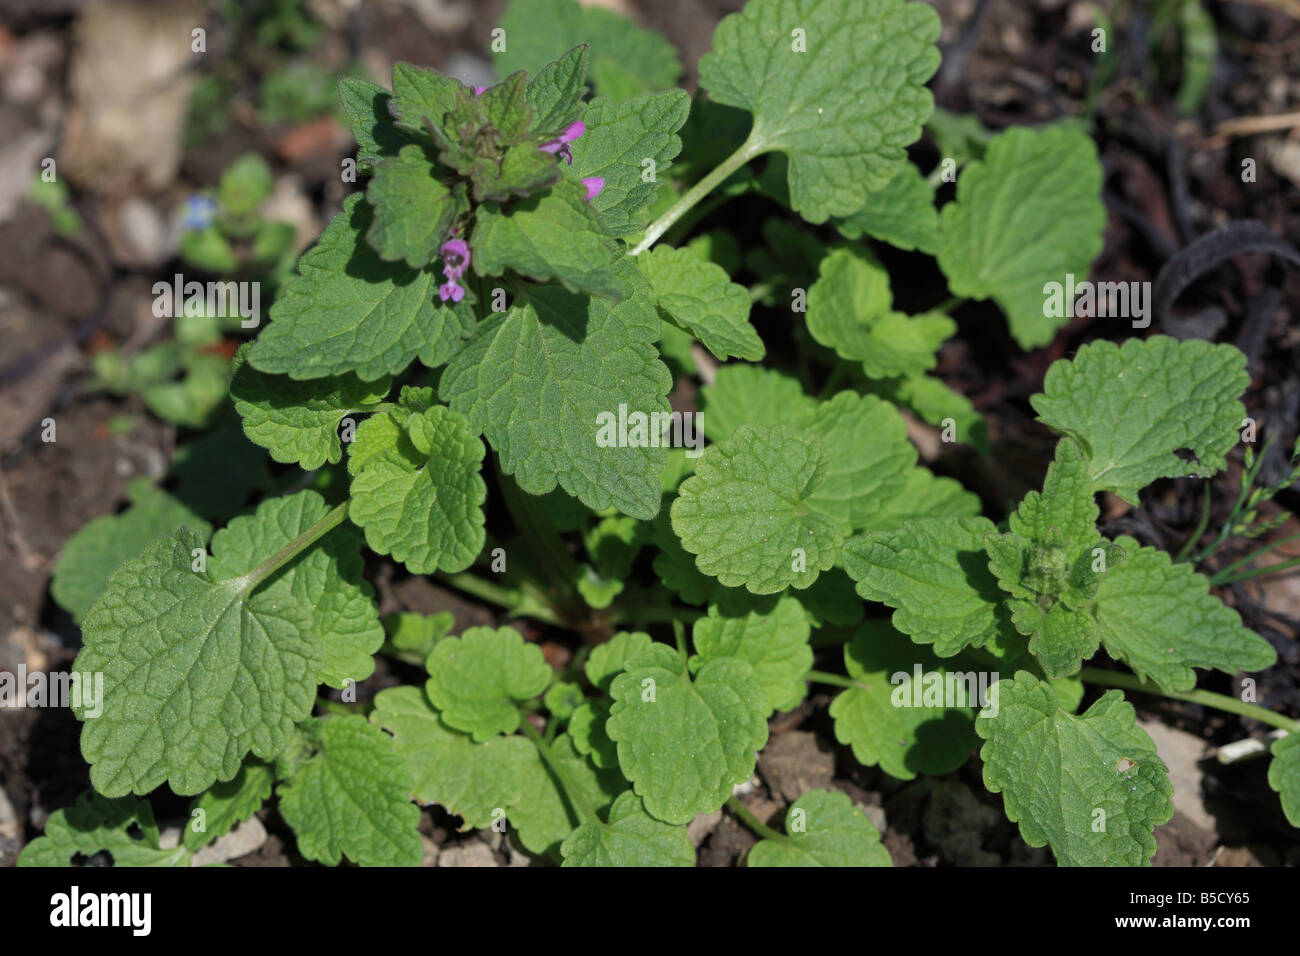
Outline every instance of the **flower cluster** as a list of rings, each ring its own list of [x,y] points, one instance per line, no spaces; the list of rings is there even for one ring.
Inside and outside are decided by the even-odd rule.
[[[459,303],[464,296],[466,290],[458,283],[471,262],[471,250],[467,241],[461,238],[452,238],[442,245],[440,251],[443,261],[443,271],[447,282],[439,286],[438,293],[441,301]]]

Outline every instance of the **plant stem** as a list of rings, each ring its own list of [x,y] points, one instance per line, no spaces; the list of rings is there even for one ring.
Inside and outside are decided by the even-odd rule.
[[[672,620],[672,626],[674,633],[677,650],[683,661],[686,662],[689,656],[686,642],[684,626],[680,620]]]
[[[270,576],[337,526],[346,518],[350,501],[345,501],[338,505],[294,539],[279,549],[276,553],[243,576],[245,593],[249,593]]]
[[[648,228],[643,239],[630,251],[630,255],[636,256],[650,248],[679,219],[733,173],[763,151],[765,147],[751,132],[750,136],[735,152],[699,181]]]
[[[509,609],[518,602],[518,595],[509,589],[482,579],[469,572],[450,573],[438,572],[437,578],[448,585],[487,602]]]
[[[533,559],[532,564],[545,579],[552,592],[546,595],[546,601],[559,617],[569,620],[580,620],[587,609],[574,584],[579,577],[578,569],[563,540],[554,525],[532,496],[520,489],[514,479],[502,471],[499,461],[494,459],[494,466],[502,496],[527,550]]]
[[[535,745],[543,761],[554,776],[565,796],[578,817],[578,824],[600,822],[594,808],[586,796],[573,782],[552,752],[549,745],[525,717],[521,722],[522,731]]]
[[[833,673],[816,670],[809,670],[805,676],[805,679],[812,682],[847,688],[853,688],[859,686],[852,679],[845,676],[837,675]]]
[[[1193,548],[1207,529],[1210,517],[1211,505],[1210,484],[1206,481],[1203,486],[1204,492],[1201,516],[1196,527],[1191,535],[1185,542],[1173,560],[1177,563],[1184,561]]]
[[[784,842],[788,839],[784,834],[780,833],[764,824],[746,807],[733,795],[728,800],[726,805],[729,810],[757,835],[763,838],[776,840]]]
[[[1221,572],[1210,579],[1211,583],[1216,586],[1235,583],[1253,578],[1281,572],[1300,565],[1300,556],[1276,564],[1259,567],[1225,578],[1220,579]]]
[[[750,186],[746,185],[741,189],[732,189],[716,194],[698,205],[688,214],[683,216],[674,226],[666,237],[670,241],[678,239],[690,231],[700,220],[731,200],[749,191]]]
[[[1266,708],[1228,696],[1198,689],[1187,692],[1168,692],[1149,682],[1143,681],[1132,674],[1085,667],[1079,673],[1079,677],[1086,682],[1098,685],[1139,691],[1143,693],[1197,703],[1240,716],[1252,718],[1268,725],[1294,733],[1300,732],[1300,722],[1285,717]]]
[[[1259,573],[1266,573],[1294,565],[1295,561],[1287,561],[1280,564],[1267,566],[1242,575],[1234,575],[1237,570],[1262,555],[1296,540],[1300,540],[1300,534],[1295,534],[1275,541],[1218,571],[1210,578],[1211,586],[1217,586],[1250,577],[1254,577]]]

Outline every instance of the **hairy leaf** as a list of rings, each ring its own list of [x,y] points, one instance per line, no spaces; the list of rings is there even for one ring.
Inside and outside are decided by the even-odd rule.
[[[1088,456],[1094,489],[1111,491],[1135,505],[1141,488],[1160,478],[1192,475],[1207,477],[1226,467],[1226,454],[1236,442],[1245,411],[1239,399],[1249,382],[1244,355],[1233,346],[1156,336],[1146,340],[1130,338],[1121,345],[1103,340],[1083,346],[1072,360],[1058,360],[1048,369],[1042,393],[1030,399],[1040,421],[1080,442]]]
[[[617,743],[619,765],[652,816],[667,823],[686,824],[698,813],[709,813],[719,808],[731,794],[732,788],[752,775],[757,752],[767,741],[766,715],[771,711],[765,693],[748,662],[731,657],[709,660],[692,679],[683,658],[668,646],[657,644],[628,663],[626,671],[615,678],[610,691],[614,700],[606,726],[609,737]]]
[[[1172,785],[1150,737],[1135,724],[1134,710],[1117,690],[1109,691],[1078,717],[1063,710],[1052,687],[1024,671],[997,684],[997,716],[986,711],[977,719],[976,730],[986,741],[981,750],[985,785],[993,792],[1002,793],[1007,816],[1019,825],[1021,834],[1030,846],[1051,845],[1059,864],[1067,866],[1147,865],[1157,848],[1152,830],[1172,817]]]
[[[412,786],[404,761],[392,751],[392,738],[357,714],[312,722],[310,731],[315,753],[294,768],[288,780],[279,787],[279,811],[296,833],[299,851],[307,858],[336,866],[344,855],[362,866],[416,866],[423,856],[417,827],[421,813],[408,797]]]
[[[1066,287],[1069,274],[1086,281],[1093,260],[1101,252],[1106,213],[1100,197],[1102,172],[1094,141],[1080,126],[1058,125],[1039,130],[1016,126],[993,138],[983,159],[972,162],[959,176],[956,200],[942,208],[943,246],[938,258],[954,295],[994,299],[1006,314],[1013,337],[1025,350],[1047,344],[1057,329],[1067,322],[1073,303],[1064,303],[1058,314],[1052,314],[1044,285],[1053,281]]]
[[[484,741],[499,733],[510,733],[518,728],[521,717],[516,703],[542,694],[553,674],[537,644],[527,644],[514,628],[475,627],[466,630],[462,636],[445,640],[436,645],[426,664],[430,675],[426,688],[430,701],[450,726],[471,734],[476,742]]]
[[[786,835],[779,839],[763,839],[750,850],[746,860],[746,866],[828,867],[892,866],[892,861],[875,827],[845,793],[822,790],[815,790],[804,794],[790,807],[786,817]]]
[[[842,539],[839,515],[827,515],[815,499],[829,477],[831,460],[819,437],[787,425],[767,426],[745,425],[726,441],[710,447],[697,463],[695,475],[683,482],[671,510],[672,526],[686,550],[696,555],[697,568],[729,587],[743,586],[755,594],[773,593],[789,586],[805,588],[836,563]]]

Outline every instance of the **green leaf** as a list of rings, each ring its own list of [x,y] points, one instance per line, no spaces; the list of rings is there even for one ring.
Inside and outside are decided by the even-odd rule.
[[[871,512],[861,520],[860,531],[893,531],[914,518],[933,517],[973,517],[980,513],[982,506],[978,496],[965,490],[955,479],[937,476],[922,466],[915,466],[905,473],[903,486],[890,497],[875,499]]]
[[[855,592],[853,582],[841,568],[834,568],[822,575],[809,589],[796,592],[792,595],[800,604],[813,629],[827,627],[849,628],[857,625],[864,617],[864,605]]]
[[[1082,660],[1094,655],[1101,637],[1087,608],[1093,604],[1103,575],[1125,558],[1125,550],[1101,538],[1094,525],[1098,516],[1086,459],[1076,442],[1065,437],[1058,442],[1055,459],[1048,470],[1042,493],[1030,491],[1009,520],[1010,533],[989,535],[985,541],[990,568],[1004,591],[1013,596],[1008,603],[1017,630],[1030,637],[1029,650],[1038,656],[1047,677],[1060,678],[1076,673]]]
[[[341,460],[343,454],[338,425],[350,413],[366,413],[370,406],[380,404],[389,392],[390,380],[387,375],[374,382],[364,382],[351,373],[304,382],[260,372],[245,361],[248,346],[244,344],[234,358],[230,393],[248,439],[269,450],[275,461],[298,465],[310,471]]]
[[[413,782],[412,794],[419,803],[440,805],[463,818],[465,827],[486,828],[492,824],[500,811],[522,799],[522,781],[531,763],[537,762],[534,747],[520,736],[494,736],[480,743],[448,726],[429,702],[422,688],[401,685],[376,694],[370,720],[393,734],[393,751],[402,759]]]
[[[303,856],[332,866],[338,864],[344,855],[361,866],[418,866],[423,855],[417,827],[421,811],[408,799],[412,784],[403,759],[393,752],[392,738],[357,714],[312,722],[310,732],[316,753],[295,767],[287,781],[278,788],[280,813],[297,834],[299,850]]]
[[[943,775],[964,765],[979,741],[974,732],[974,709],[980,705],[977,685],[981,671],[960,669],[960,664],[947,667],[932,652],[918,646],[883,620],[871,620],[860,626],[844,649],[844,664],[854,686],[839,693],[828,710],[834,722],[836,740],[851,747],[856,760],[866,766],[879,765],[886,773],[903,780],[911,780],[918,774]],[[955,693],[947,699],[940,693],[947,688]]]
[[[628,663],[626,671],[615,678],[610,690],[614,700],[605,731],[617,743],[619,765],[652,816],[667,823],[686,824],[698,813],[709,813],[721,807],[737,784],[747,779],[754,770],[756,753],[767,741],[766,715],[771,711],[765,693],[748,662],[731,657],[708,660],[692,679],[683,658],[665,645],[657,644]]]
[[[599,769],[618,768],[617,747],[605,731],[610,706],[604,701],[586,701],[575,710],[566,729],[576,751],[589,758],[592,764]]]
[[[373,221],[373,208],[354,193],[322,234],[316,246],[299,259],[300,275],[288,283],[270,310],[272,321],[262,330],[247,356],[254,368],[303,380],[352,373],[369,382],[401,371],[416,357],[432,368],[445,361],[468,330],[463,315],[436,302],[440,262],[419,271],[381,260],[363,238]]]
[[[360,77],[349,76],[339,79],[339,100],[358,145],[357,165],[360,170],[372,169],[383,157],[395,156],[410,140],[396,125],[388,108],[393,95],[382,86]]]
[[[938,313],[910,316],[893,311],[888,273],[862,249],[842,248],[833,252],[822,261],[818,278],[808,291],[807,322],[809,332],[817,342],[835,351],[840,357],[861,363],[868,377],[875,378],[920,374],[934,367],[938,347],[957,330],[951,318]]]
[[[809,499],[809,504],[821,514],[834,518],[845,536],[870,524],[882,501],[888,501],[902,493],[917,456],[915,448],[908,439],[906,424],[895,407],[873,396],[861,396],[852,392],[841,392],[828,402],[822,402],[799,419],[797,424],[820,437],[826,449],[834,449],[824,481]]]
[[[1070,316],[1067,307],[1054,316],[1048,307],[1045,285],[1052,282],[1066,284],[1068,274],[1084,280],[1101,248],[1106,212],[1101,200],[1102,171],[1093,140],[1078,126],[1060,124],[1037,130],[1016,126],[993,138],[983,159],[971,163],[958,178],[956,200],[942,208],[943,247],[937,258],[954,295],[994,299],[1006,314],[1012,334],[1023,349],[1046,345]]]
[[[802,414],[816,407],[815,399],[805,394],[799,381],[776,370],[743,363],[729,363],[718,368],[714,384],[705,386],[700,390],[701,425],[712,442],[717,443],[730,438],[742,424],[774,425],[796,423]]]
[[[649,519],[658,511],[661,495],[659,479],[666,459],[662,447],[617,447],[617,441],[602,446],[603,422],[618,416],[620,405],[646,415],[670,410],[666,397],[673,384],[653,345],[659,320],[640,294],[615,305],[603,299],[575,295],[553,286],[530,288],[526,297],[507,312],[489,317],[446,369],[439,388],[444,401],[469,419],[471,427],[482,431],[499,456],[503,472],[514,476],[523,491],[540,496],[559,486],[597,512],[612,506],[635,518]]]
[[[867,193],[865,203],[856,212],[836,222],[836,228],[847,238],[856,240],[864,236],[881,241],[906,251],[916,250],[935,256],[942,245],[939,224],[939,215],[934,205],[934,190],[915,165],[906,162],[884,188]]]
[[[659,33],[641,28],[631,21],[608,10],[581,6],[573,0],[512,0],[500,22],[506,36],[505,48],[494,52],[495,65],[502,75],[523,69],[535,74],[578,44],[590,44],[592,71],[600,93],[609,93],[602,82],[603,66],[616,65],[622,74],[633,78],[645,89],[660,89],[675,85],[681,73],[681,64],[676,49]]]
[[[623,589],[637,555],[648,536],[648,527],[638,520],[622,515],[615,514],[604,517],[592,527],[582,529],[582,539],[591,563],[583,566],[584,573],[576,582],[579,592],[592,608],[606,608]]]
[[[393,95],[389,108],[398,128],[412,134],[426,135],[426,118],[439,130],[443,127],[446,115],[454,109],[459,94],[467,88],[457,80],[444,76],[436,71],[399,61],[394,63],[392,70]]]
[[[1280,794],[1283,809],[1289,822],[1295,827],[1300,827],[1300,734],[1292,733],[1274,742],[1271,749],[1272,757],[1267,778],[1270,787]]]
[[[509,808],[508,820],[516,829],[520,841],[529,852],[560,860],[562,843],[582,822],[571,804],[568,792],[561,787],[534,747],[532,760],[520,777],[521,799]],[[618,769],[598,770],[575,750],[567,734],[563,734],[550,744],[551,758],[559,764],[568,784],[578,790],[575,799],[584,800],[599,813],[609,808],[615,797],[628,788]]]
[[[1172,785],[1150,737],[1135,724],[1134,710],[1117,690],[1108,691],[1079,717],[1063,711],[1052,687],[1021,670],[1014,680],[1000,680],[995,704],[978,717],[975,729],[986,741],[981,750],[984,782],[991,792],[1002,793],[1007,816],[1019,825],[1021,835],[1030,846],[1051,845],[1060,866],[1146,866],[1158,848],[1152,830],[1172,817]]]
[[[368,546],[379,553],[390,555],[418,575],[436,571],[460,571],[470,566],[483,548],[485,537],[483,504],[488,493],[480,472],[486,449],[463,416],[440,405],[409,415],[396,436],[383,426],[370,427],[367,421],[357,432],[353,447],[358,457],[348,460],[352,474],[350,518],[364,529]]]
[[[573,145],[573,177],[579,179],[597,177],[604,180],[602,191],[590,201],[611,234],[621,237],[644,229],[647,219],[643,210],[653,202],[682,146],[678,133],[688,117],[690,99],[685,91],[675,89],[638,95],[619,103],[604,97],[595,99],[588,105],[584,118],[587,130]],[[647,169],[653,174],[647,182]]]
[[[584,666],[584,672],[591,685],[608,694],[613,680],[618,674],[622,673],[629,660],[645,652],[654,643],[649,635],[643,632],[619,632],[607,641],[593,648]]]
[[[336,529],[256,589],[253,603],[268,610],[280,607],[310,607],[313,613],[313,633],[325,656],[316,676],[318,681],[340,689],[367,679],[374,671],[373,655],[383,643],[384,634],[373,600],[373,588],[363,577],[364,565],[361,536],[357,530],[347,525]],[[330,510],[317,493],[308,491],[261,503],[253,519],[237,519],[213,538],[213,556],[207,567],[223,579],[252,570],[307,529]]]
[[[527,644],[514,628],[475,627],[466,630],[462,636],[445,640],[436,645],[426,665],[430,675],[426,688],[429,699],[448,725],[471,734],[476,742],[482,742],[499,733],[509,734],[518,728],[521,718],[516,702],[542,695],[553,674],[537,644]]]
[[[251,591],[249,573],[329,511],[318,494],[308,491],[264,502],[254,514],[236,519],[214,537],[204,572],[192,570],[204,539],[188,529],[157,540],[111,575],[107,589],[87,615],[75,671],[104,674],[103,714],[83,725],[82,748],[96,789],[108,796],[148,792],[165,781],[180,795],[192,795],[235,776],[248,752],[268,761],[278,755],[292,737],[295,724],[309,715],[319,681],[364,680],[373,666],[367,656],[382,642],[382,632],[362,573],[359,536],[339,528]]]
[[[821,223],[831,216],[849,216],[861,208],[870,192],[884,188],[907,160],[905,148],[920,137],[921,126],[932,110],[932,95],[924,86],[939,66],[939,17],[928,5],[897,0],[751,0],[741,12],[724,18],[714,32],[712,51],[699,60],[700,83],[716,102],[749,110],[755,118],[749,141],[751,154],[781,150],[789,156],[789,187],[792,207],[809,222]]]
[[[754,679],[763,687],[772,711],[790,711],[808,695],[804,679],[813,662],[812,650],[808,643],[811,629],[800,603],[792,597],[783,597],[769,610],[753,610],[735,616],[725,615],[716,605],[709,608],[708,616],[694,623],[692,637],[698,656],[690,660],[693,671],[710,661],[725,658],[737,658],[748,662],[753,669]]]
[[[752,867],[833,867],[892,866],[892,861],[875,827],[845,793],[822,790],[815,790],[804,794],[791,806],[786,819],[787,834],[780,839],[763,839],[749,851],[745,865]]]
[[[1266,640],[1242,626],[1238,613],[1209,592],[1209,580],[1193,570],[1189,563],[1173,563],[1168,553],[1140,545],[1132,538],[1122,537],[1116,541],[1127,553],[1126,559],[1102,574],[1094,614],[1106,652],[1128,664],[1141,678],[1149,677],[1167,691],[1186,691],[1195,687],[1194,667],[1213,668],[1232,674],[1240,670],[1257,671],[1274,665],[1277,654]]]
[[[543,705],[555,720],[566,722],[570,719],[574,712],[585,700],[581,689],[577,684],[565,681],[558,681],[548,688],[543,698]]]
[[[250,215],[270,196],[274,186],[274,178],[265,160],[256,151],[240,155],[222,174],[218,189],[218,199],[222,212],[229,216],[238,218]]]
[[[585,187],[573,180],[562,180],[547,192],[523,199],[504,209],[491,202],[479,207],[471,242],[476,274],[494,277],[509,268],[540,282],[557,278],[572,292],[585,292],[619,301],[627,292],[613,265],[619,251],[585,196]]]
[[[80,623],[103,590],[112,572],[127,560],[137,557],[151,541],[185,527],[195,531],[204,543],[211,536],[211,526],[182,503],[144,478],[136,478],[127,483],[126,491],[131,503],[121,514],[100,516],[87,523],[65,543],[53,570],[50,594]]]
[[[929,375],[914,375],[882,379],[868,379],[865,384],[867,390],[897,405],[911,409],[918,417],[934,426],[945,428],[952,424],[955,440],[972,445],[982,455],[988,455],[987,424],[968,398],[950,387],[939,378]]]
[[[275,777],[273,764],[251,759],[244,762],[238,774],[231,780],[215,784],[197,797],[191,805],[188,819],[184,828],[182,841],[185,846],[193,852],[227,834],[235,825],[251,818],[271,796]]]
[[[387,635],[386,652],[393,652],[407,662],[423,664],[437,643],[450,634],[455,622],[454,616],[447,610],[430,615],[408,612],[397,612],[386,615],[381,619]]]
[[[1244,355],[1234,347],[1194,339],[1180,342],[1163,335],[1144,340],[1130,338],[1121,346],[1102,340],[1083,346],[1072,360],[1058,360],[1048,369],[1042,394],[1033,396],[1030,402],[1042,423],[1079,441],[1089,458],[1094,489],[1111,491],[1137,505],[1139,489],[1162,477],[1211,476],[1226,467],[1226,454],[1238,440],[1238,431],[1246,411],[1238,399],[1249,383]]]
[[[47,819],[44,835],[28,843],[19,855],[17,865],[21,867],[67,867],[75,864],[79,857],[85,861],[101,852],[110,853],[114,866],[186,866],[189,861],[189,852],[184,846],[171,849],[159,849],[159,832],[148,801],[130,797],[111,799],[96,793],[85,793],[79,796],[75,805],[55,812]]]
[[[533,122],[532,108],[528,105],[525,75],[520,71],[478,95],[465,88],[457,91],[453,108],[444,120],[445,131],[432,126],[431,131],[439,146],[438,160],[465,179],[475,201],[504,202],[557,182],[561,175],[556,156],[540,149],[544,141],[540,136],[529,132]]]
[[[932,645],[938,657],[952,657],[967,646],[980,647],[993,640],[1009,638],[1015,634],[995,577],[989,570],[983,546],[985,536],[995,529],[991,521],[982,517],[915,518],[894,531],[870,533],[850,539],[843,548],[844,568],[856,582],[859,596],[895,607],[892,624],[919,644]]]
[[[231,244],[221,233],[216,225],[210,225],[205,228],[190,230],[183,233],[180,240],[180,252],[185,260],[200,269],[219,274],[233,273],[239,269],[239,260]]]
[[[271,489],[272,483],[266,462],[266,453],[246,438],[234,415],[230,415],[224,423],[179,447],[172,464],[172,473],[177,481],[176,497],[197,513],[214,520],[226,520],[242,511],[250,491]]]
[[[383,260],[405,263],[413,269],[420,269],[432,260],[460,217],[469,212],[469,202],[462,187],[450,188],[439,179],[441,172],[425,148],[413,144],[402,148],[397,156],[381,160],[376,166],[366,196],[374,211],[373,220],[366,235],[367,240]]]
[[[737,357],[753,360],[761,359],[765,353],[764,344],[749,321],[750,301],[748,291],[732,282],[721,268],[702,259],[690,248],[675,249],[659,246],[637,257],[638,264],[649,280],[658,306],[680,327],[691,333],[719,359]]]
[[[694,866],[695,851],[684,826],[675,826],[656,820],[645,811],[641,798],[626,791],[618,797],[608,811],[608,821],[583,824],[565,839],[561,848],[565,866],[612,867],[637,867]]]
[[[589,47],[584,43],[574,47],[536,72],[527,82],[526,98],[534,114],[532,130],[549,138],[560,134],[581,117],[586,89],[585,83],[589,65]]]
[[[816,498],[831,473],[831,460],[819,437],[788,425],[766,426],[746,425],[738,429],[730,439],[709,447],[697,462],[695,475],[683,482],[671,509],[672,527],[687,551],[696,555],[697,568],[729,587],[743,586],[755,594],[773,593],[791,585],[802,590],[836,563],[843,538],[838,516],[822,512]]]

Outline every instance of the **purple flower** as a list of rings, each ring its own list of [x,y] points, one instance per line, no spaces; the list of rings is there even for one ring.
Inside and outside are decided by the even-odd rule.
[[[601,177],[588,177],[581,180],[587,190],[586,200],[589,201],[598,196],[605,186],[605,179]]]
[[[575,121],[558,137],[538,147],[544,152],[556,154],[565,159],[567,163],[571,165],[573,161],[571,150],[569,144],[583,135],[587,129],[583,121]]]
[[[489,88],[486,86],[474,86],[474,93],[476,97],[481,95],[485,91]]]
[[[468,242],[460,237],[445,241],[440,250],[444,263],[443,272],[448,281],[439,287],[439,297],[442,302],[451,301],[458,304],[464,296],[466,290],[458,283],[471,262],[472,253]]]

